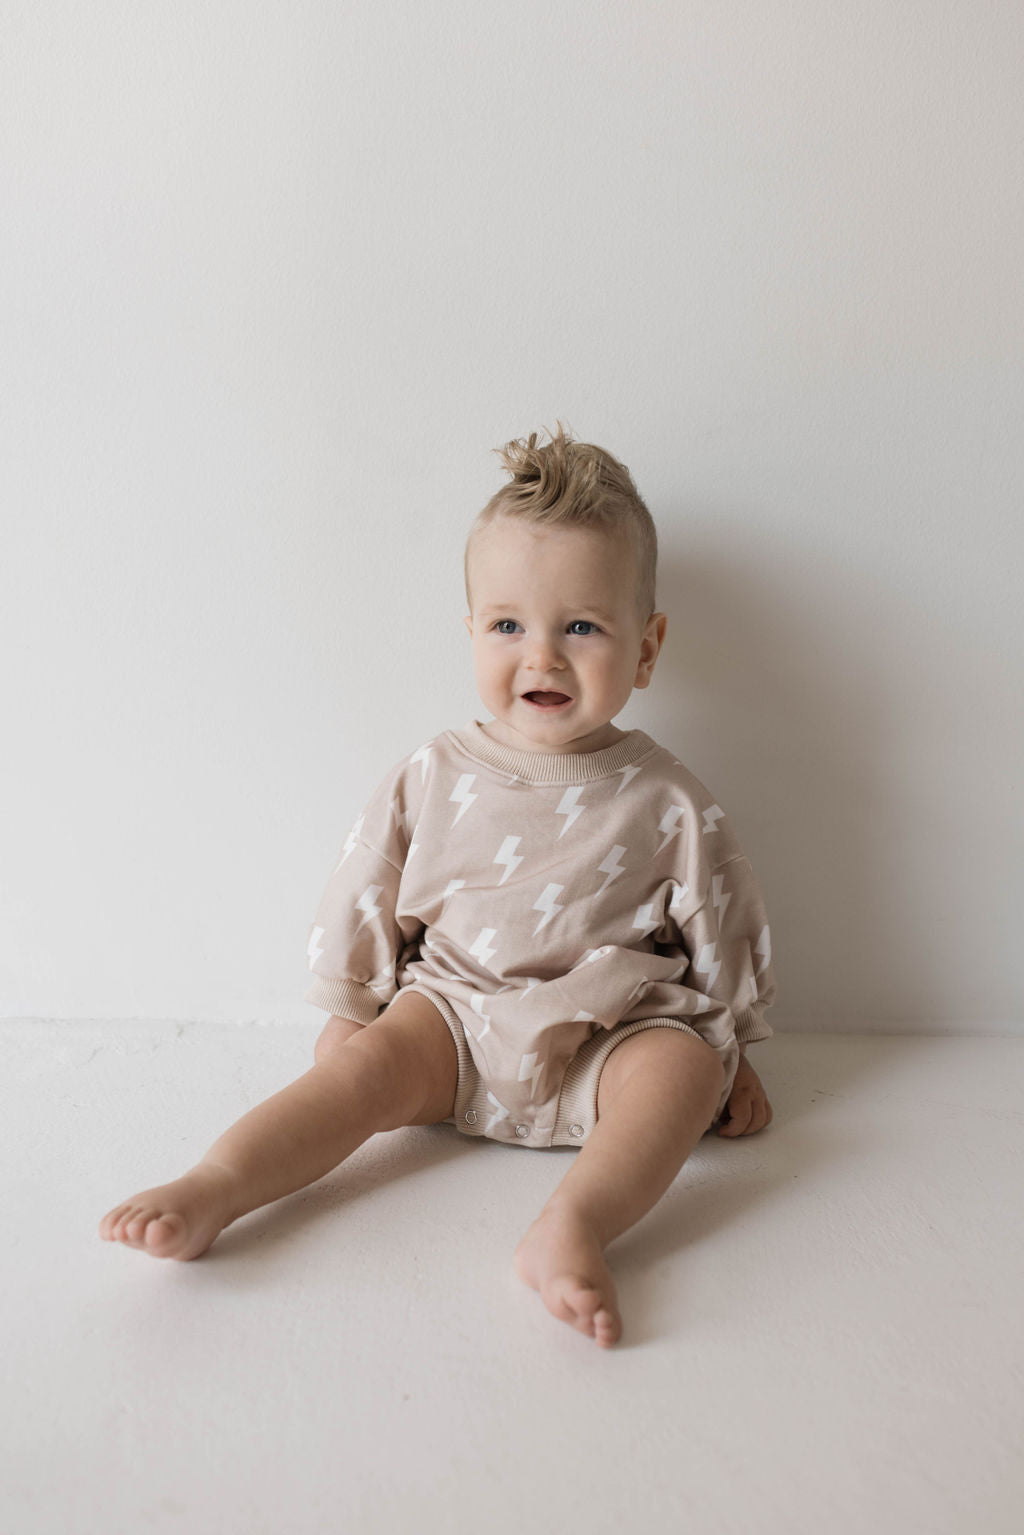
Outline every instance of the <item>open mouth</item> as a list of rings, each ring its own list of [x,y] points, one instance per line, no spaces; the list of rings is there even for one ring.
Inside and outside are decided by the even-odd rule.
[[[523,695],[524,700],[537,707],[547,710],[554,710],[569,704],[573,701],[569,696],[559,692],[547,691],[532,691]]]

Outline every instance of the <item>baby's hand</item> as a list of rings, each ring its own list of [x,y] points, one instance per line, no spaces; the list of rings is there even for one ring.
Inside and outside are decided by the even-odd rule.
[[[734,1137],[756,1133],[770,1124],[773,1114],[762,1083],[756,1072],[745,1056],[741,1056],[731,1093],[718,1128],[719,1136]]]

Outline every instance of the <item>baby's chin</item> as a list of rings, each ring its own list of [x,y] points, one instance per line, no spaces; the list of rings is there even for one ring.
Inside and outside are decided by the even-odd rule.
[[[558,728],[558,719],[546,717],[546,711],[533,710],[534,717],[520,721],[520,729],[500,717],[487,722],[482,727],[491,738],[514,750],[545,753],[576,754],[602,750],[622,739],[624,734],[608,721],[580,731],[566,711],[562,715],[562,728]]]

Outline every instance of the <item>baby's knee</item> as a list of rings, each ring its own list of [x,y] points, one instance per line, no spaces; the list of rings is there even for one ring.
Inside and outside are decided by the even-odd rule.
[[[667,1026],[648,1028],[629,1036],[616,1046],[604,1063],[599,1081],[599,1112],[606,1111],[615,1097],[632,1081],[642,1090],[656,1088],[671,1092],[684,1091],[689,1095],[707,1099],[709,1103],[716,1105],[724,1087],[725,1071],[717,1052],[705,1041],[691,1032]]]
[[[348,1040],[362,1032],[364,1026],[351,1020],[333,1015],[328,1021],[316,1042],[314,1049],[314,1060],[317,1065],[332,1057],[346,1044]]]

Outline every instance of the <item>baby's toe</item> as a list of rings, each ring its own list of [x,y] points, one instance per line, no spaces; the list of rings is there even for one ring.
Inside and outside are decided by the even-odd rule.
[[[140,1245],[144,1243],[147,1226],[154,1218],[154,1211],[142,1211],[134,1214],[126,1223],[124,1227],[124,1239],[134,1245]]]
[[[188,1227],[184,1217],[174,1212],[155,1216],[146,1227],[144,1245],[151,1253],[158,1256],[183,1246]]]
[[[601,1307],[594,1316],[594,1336],[599,1346],[606,1347],[612,1346],[621,1336],[621,1323],[616,1315],[605,1307]]]

